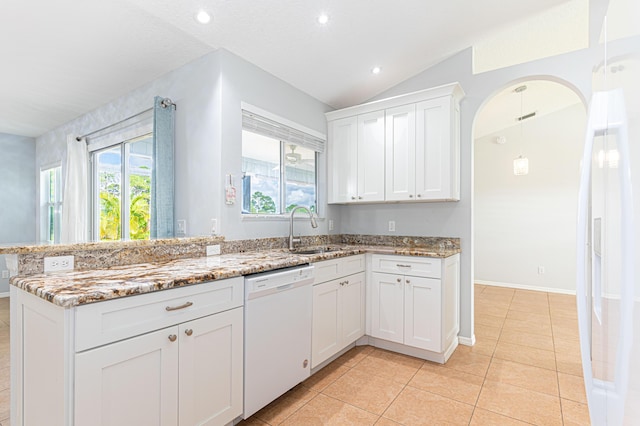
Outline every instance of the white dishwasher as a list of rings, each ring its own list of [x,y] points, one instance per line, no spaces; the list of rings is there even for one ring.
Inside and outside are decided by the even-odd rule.
[[[243,418],[247,418],[310,376],[312,301],[312,286],[314,279],[314,269],[310,264],[304,266],[247,276],[245,280],[244,389],[244,409]]]

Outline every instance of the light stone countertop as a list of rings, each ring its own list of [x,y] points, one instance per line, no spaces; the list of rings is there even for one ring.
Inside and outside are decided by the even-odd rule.
[[[14,286],[59,306],[68,308],[84,304],[200,283],[263,272],[336,258],[366,253],[392,254],[443,258],[459,253],[460,249],[436,250],[416,248],[379,246],[340,245],[340,250],[307,255],[297,254],[281,249],[228,254],[131,265],[118,266],[102,269],[80,270],[12,277],[10,283]]]

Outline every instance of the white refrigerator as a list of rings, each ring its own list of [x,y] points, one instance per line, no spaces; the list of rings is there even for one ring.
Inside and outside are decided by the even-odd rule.
[[[589,114],[582,162],[578,214],[577,263],[577,302],[583,370],[592,425],[640,425],[640,69],[640,43],[637,38],[621,31],[633,32],[640,28],[640,0],[611,2],[601,37],[602,59],[593,66],[593,92],[589,107]],[[615,40],[608,39],[613,33]]]

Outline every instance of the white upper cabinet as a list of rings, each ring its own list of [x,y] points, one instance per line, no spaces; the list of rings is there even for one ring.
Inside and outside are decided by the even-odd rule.
[[[329,185],[329,203],[379,202],[384,200],[384,150],[385,142],[384,127],[384,111],[378,111],[370,113],[329,122],[329,162],[332,167],[328,177]]]
[[[416,184],[415,197],[420,200],[460,200],[459,174],[460,151],[459,122],[459,105],[450,97],[441,97],[418,103],[416,107],[416,152],[415,180]]]
[[[358,119],[356,116],[333,121],[328,123],[329,130],[328,149],[329,162],[331,165],[331,169],[328,175],[329,191],[329,203],[344,203],[351,202],[353,197],[357,197],[357,192],[358,186],[357,182],[358,174],[357,166],[358,162],[357,153],[358,143],[357,139],[358,131]]]
[[[386,110],[386,174],[385,185],[386,201],[412,200],[415,196],[416,180],[416,107],[413,103]]]
[[[429,201],[456,201],[460,199],[460,130],[460,114],[459,103],[464,94],[458,83],[446,85],[326,113],[329,129],[329,160],[328,165],[329,187],[329,203],[357,203]]]
[[[384,111],[377,111],[358,116],[358,148],[357,152],[358,166],[358,183],[357,202],[365,202],[384,201],[385,190],[384,185],[384,175],[383,171],[385,166],[384,147],[385,149],[385,134]]]

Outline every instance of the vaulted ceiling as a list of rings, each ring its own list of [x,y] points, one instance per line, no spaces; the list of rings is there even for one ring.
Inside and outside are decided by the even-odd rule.
[[[490,35],[501,28],[564,3],[569,0],[401,0],[235,0],[55,0],[7,0],[0,7],[0,132],[31,136],[38,136],[219,47],[228,50],[336,109],[364,101]],[[212,15],[212,21],[205,26],[193,18],[202,7]],[[329,17],[327,24],[320,24],[317,19],[323,13]],[[370,72],[376,65],[382,69],[378,75]]]

